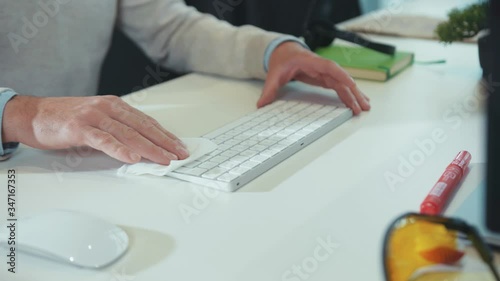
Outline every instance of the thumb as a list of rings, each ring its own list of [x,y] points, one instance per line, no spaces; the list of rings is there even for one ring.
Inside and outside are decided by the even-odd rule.
[[[280,87],[284,84],[280,81],[281,79],[279,71],[272,71],[274,72],[269,72],[267,78],[265,82],[261,96],[258,102],[257,103],[257,107],[259,108],[269,104],[273,102],[276,98]]]

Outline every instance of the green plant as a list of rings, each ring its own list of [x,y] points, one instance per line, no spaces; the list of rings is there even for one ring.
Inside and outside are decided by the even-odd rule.
[[[484,3],[473,4],[462,10],[457,9],[453,9],[448,15],[449,20],[438,25],[435,31],[442,42],[449,43],[454,41],[458,41],[475,36],[478,32],[487,27],[488,2],[482,2]]]

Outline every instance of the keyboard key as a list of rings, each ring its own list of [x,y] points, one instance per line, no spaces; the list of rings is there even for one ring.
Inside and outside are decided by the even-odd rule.
[[[215,179],[219,177],[220,175],[224,174],[227,170],[223,168],[219,167],[216,167],[203,174],[202,175],[203,178],[211,179]]]
[[[223,152],[221,149],[217,149],[213,151],[205,155],[215,156]]]
[[[232,137],[233,137],[241,133],[237,130],[239,129],[237,128],[234,129],[229,131],[224,134]]]
[[[230,170],[229,173],[239,176],[242,175],[248,171],[252,169],[250,168],[241,166],[237,166],[239,167],[236,167]]]
[[[198,161],[194,161],[192,162],[184,165],[181,167],[189,168],[193,168],[199,165],[200,164],[202,163]]]
[[[249,147],[257,144],[258,144],[258,141],[254,140],[247,140],[242,142],[239,144],[244,145]]]
[[[218,149],[222,150],[222,152],[227,150],[231,148],[232,146],[233,145],[225,144],[220,144],[219,146],[218,144]]]
[[[243,134],[239,134],[241,135],[238,135],[233,138],[234,140],[243,141],[248,139],[249,137],[250,139],[250,136]]]
[[[277,142],[275,142],[269,139],[268,139],[261,141],[259,144],[263,145],[267,147],[271,146]]]
[[[279,150],[271,149],[267,149],[263,151],[259,154],[265,157],[266,159],[266,160],[271,157],[277,154],[278,152],[279,154]]]
[[[270,157],[268,157],[264,155],[258,154],[260,155],[257,155],[251,158],[250,161],[257,162],[257,163],[261,163],[267,160]]]
[[[218,166],[220,167],[228,170],[233,168],[239,165],[240,163],[234,161],[229,160],[225,162],[224,162]]]
[[[217,178],[217,180],[225,182],[230,182],[238,177],[238,175],[233,174],[229,173],[227,173]]]
[[[230,161],[235,162],[239,164],[243,163],[244,162],[250,158],[250,157],[239,155],[238,155],[234,156],[234,157],[230,159]]]
[[[257,152],[253,150],[247,150],[240,153],[241,156],[249,157],[252,157],[258,153],[259,152]]]
[[[261,163],[249,160],[245,162],[240,165],[240,166],[244,168],[251,169],[259,165]]]
[[[287,138],[295,142],[296,142],[302,139],[304,137],[298,134],[295,134],[290,136]]]
[[[261,141],[266,139],[268,137],[258,136],[260,135],[256,135],[252,137],[248,140],[254,141],[258,142],[257,143]]]
[[[230,158],[240,153],[240,151],[236,151],[231,149],[232,150],[228,150],[222,153],[221,154],[222,157],[225,157]]]
[[[212,141],[218,145],[222,144],[225,140],[223,139],[213,139]]]
[[[197,161],[202,162],[204,162],[212,158],[214,156],[209,155],[205,155],[199,158],[198,159]]]
[[[274,135],[268,138],[268,140],[272,141],[274,143],[276,143],[282,141],[285,137],[280,136],[276,135]]]
[[[207,161],[209,162],[205,162],[199,165],[198,167],[201,168],[209,170],[219,165],[219,163],[214,163],[216,162]]]
[[[237,145],[231,148],[231,150],[239,152],[242,152],[248,149],[251,146],[240,144],[238,145]]]
[[[235,144],[239,144],[239,141],[232,139],[226,141],[222,144],[225,145],[227,145],[231,147],[232,146],[237,145]]]
[[[230,158],[228,157],[227,157],[219,155],[219,156],[214,157],[209,161],[214,162],[218,164],[222,163],[228,160]]]
[[[287,146],[282,144],[276,144],[272,146],[271,145],[270,149],[277,150],[279,152],[280,152],[285,149],[286,149]]]
[[[289,130],[283,130],[279,132],[276,135],[276,136],[285,138],[294,133],[293,131]]]
[[[259,144],[258,144],[256,145],[255,145],[249,148],[249,150],[254,150],[252,151],[260,152],[266,149],[267,147],[263,145]]]
[[[200,176],[201,175],[207,171],[207,169],[197,168],[186,168],[180,167],[175,170],[175,172],[184,174],[196,176]]]
[[[219,136],[212,140],[217,143],[219,141],[223,142],[227,140],[231,139],[231,136],[224,134]]]
[[[283,140],[278,143],[278,144],[283,145],[287,147],[294,144],[295,142],[295,141],[289,138],[287,138]]]

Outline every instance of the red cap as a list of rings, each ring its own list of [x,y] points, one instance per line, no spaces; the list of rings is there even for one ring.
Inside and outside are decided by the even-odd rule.
[[[432,215],[436,215],[440,214],[440,210],[438,210],[438,207],[430,202],[425,202],[421,204],[420,208],[420,212],[423,214]]]
[[[462,173],[464,173],[471,160],[471,154],[467,151],[460,151],[450,165],[454,165],[459,167],[462,171]]]

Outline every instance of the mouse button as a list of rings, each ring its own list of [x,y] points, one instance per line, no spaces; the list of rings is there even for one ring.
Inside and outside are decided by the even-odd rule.
[[[84,243],[81,245],[86,249],[79,249],[74,253],[72,262],[90,267],[98,268],[106,265],[112,262],[124,254],[128,248],[129,240],[127,233],[120,228],[115,226],[101,232],[96,232]]]
[[[43,216],[41,217],[34,217],[18,220],[17,243],[20,250],[36,253],[44,253],[48,256],[58,257],[62,259],[69,259],[71,252],[74,252],[74,247],[76,246],[73,239],[71,239],[71,230],[54,220],[49,219],[49,217]]]

